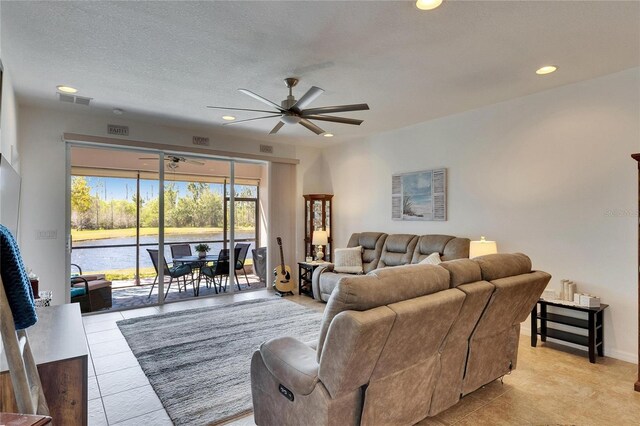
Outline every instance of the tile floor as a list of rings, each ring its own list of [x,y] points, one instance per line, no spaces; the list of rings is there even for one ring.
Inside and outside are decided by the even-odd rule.
[[[633,383],[636,376],[636,365],[609,358],[599,358],[597,364],[590,364],[584,352],[549,343],[531,349],[529,337],[523,335],[520,344],[517,370],[504,378],[504,384],[496,381],[469,395],[455,406],[435,417],[423,420],[419,425],[523,425],[562,424],[587,425],[640,425],[640,393],[633,391]],[[120,319],[221,304],[273,295],[267,290],[253,291],[173,303],[158,307],[148,307],[120,312],[112,312],[84,317],[85,330],[90,350],[89,385],[89,425],[171,425],[172,423],[116,325]],[[304,296],[296,296],[287,298],[322,312],[324,305]],[[235,426],[254,425],[252,414],[229,423]]]

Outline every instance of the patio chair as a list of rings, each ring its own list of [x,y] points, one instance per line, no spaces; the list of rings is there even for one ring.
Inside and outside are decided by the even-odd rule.
[[[252,250],[253,264],[253,268],[254,272],[258,277],[260,282],[266,284],[266,259],[267,247],[260,247],[260,248]]]
[[[192,256],[191,244],[181,243],[179,244],[171,244],[170,246],[172,258],[180,257],[185,256]],[[194,270],[199,268],[202,262],[185,262],[182,264],[187,264],[191,266],[192,270],[191,278],[193,282],[193,276]]]
[[[172,283],[174,279],[177,279],[179,292],[180,290],[180,278],[183,277],[185,292],[187,283],[186,279],[186,275],[190,275],[192,271],[191,265],[185,264],[169,267],[163,255],[164,275],[171,277],[166,291],[164,297],[166,299]],[[159,255],[157,249],[147,249],[150,256],[156,272],[156,277],[152,285],[148,298],[150,298],[159,275]],[[196,290],[192,280],[194,295],[196,295]]]
[[[246,282],[247,282],[247,286],[250,286],[246,272],[244,266],[250,245],[249,243],[237,243],[235,247],[236,249],[240,248],[240,251],[236,258],[236,265],[234,273],[236,277],[236,281],[238,282],[237,271],[241,269],[244,274]]]
[[[214,266],[205,266],[201,268],[201,274],[203,274],[207,280],[210,279],[213,281],[214,290],[218,293],[218,289],[216,289],[216,277],[219,277],[219,282],[217,283],[219,287],[219,291],[222,292],[222,279],[225,278],[224,287],[224,291],[226,291],[229,273],[229,249],[221,249],[219,253],[218,258]],[[239,258],[241,248],[237,246],[234,250],[236,259]],[[239,283],[236,275],[236,282],[239,292],[241,289]]]
[[[76,302],[80,303],[82,313],[97,311],[103,309],[107,309],[112,307],[112,282],[106,279],[104,274],[83,274],[82,268],[79,265],[72,263],[71,266],[77,268],[78,273],[71,276],[71,302]]]

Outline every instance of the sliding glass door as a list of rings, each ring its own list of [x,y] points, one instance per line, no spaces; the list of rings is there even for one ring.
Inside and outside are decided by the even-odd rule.
[[[71,263],[80,265],[83,274],[101,275],[112,284],[112,309],[124,309],[240,290],[258,288],[262,285],[252,272],[252,250],[259,245],[259,187],[264,165],[235,163],[231,160],[182,155],[178,153],[126,150],[75,144],[70,148],[70,195]],[[232,245],[241,250],[237,258],[227,263],[227,271],[216,262]],[[188,258],[197,254],[199,244],[208,246],[207,258]],[[228,285],[236,279],[235,274],[240,278],[239,288]],[[226,255],[233,258],[236,251],[229,250]],[[240,176],[236,178],[233,170],[239,170]],[[81,272],[72,267],[72,274]]]

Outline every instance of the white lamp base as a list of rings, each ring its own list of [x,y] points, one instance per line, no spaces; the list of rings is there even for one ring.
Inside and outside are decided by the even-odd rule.
[[[316,261],[322,261],[324,257],[324,253],[322,249],[322,246],[318,245],[316,251]]]

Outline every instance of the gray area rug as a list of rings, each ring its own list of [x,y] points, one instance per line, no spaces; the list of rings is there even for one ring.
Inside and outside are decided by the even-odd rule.
[[[274,297],[125,320],[117,323],[137,359],[175,425],[203,425],[219,423],[252,410],[250,382],[250,362],[252,354],[262,342],[275,337],[291,336],[307,342],[318,338],[322,314],[281,298]]]

